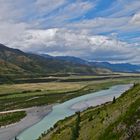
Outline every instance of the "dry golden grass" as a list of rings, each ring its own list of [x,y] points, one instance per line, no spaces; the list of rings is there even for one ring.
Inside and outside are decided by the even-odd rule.
[[[30,91],[34,90],[32,91],[36,90],[40,90],[45,91],[43,90],[56,91],[66,91],[77,90],[85,86],[86,84],[85,82],[69,83],[70,82],[64,83],[65,82],[61,83],[57,82],[52,82],[50,83],[35,83],[25,84],[21,84],[5,85],[0,85],[0,94],[11,93],[25,91],[32,90]]]

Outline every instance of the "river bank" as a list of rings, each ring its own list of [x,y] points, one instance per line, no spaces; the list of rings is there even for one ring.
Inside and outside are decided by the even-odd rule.
[[[22,109],[22,111],[26,111],[27,115],[26,117],[21,120],[21,121],[14,124],[3,127],[0,128],[0,140],[10,140],[12,139],[20,133],[26,129],[32,126],[41,120],[49,113],[52,111],[52,106],[54,105],[46,105],[48,106],[35,107],[24,109]],[[11,110],[10,112],[12,112]]]

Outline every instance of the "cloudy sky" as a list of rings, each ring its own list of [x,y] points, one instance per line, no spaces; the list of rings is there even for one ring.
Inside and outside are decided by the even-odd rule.
[[[53,55],[62,55],[75,56],[92,61],[106,61],[114,63],[121,63],[123,62],[136,63],[140,64],[140,0],[0,0],[0,43],[7,45],[10,47],[17,48],[27,52],[42,53]]]

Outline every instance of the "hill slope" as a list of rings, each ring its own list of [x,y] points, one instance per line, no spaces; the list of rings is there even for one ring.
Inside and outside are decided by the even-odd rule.
[[[1,68],[2,70],[0,72],[1,76],[3,74],[23,74],[35,72],[40,70],[40,66],[37,65],[33,60],[29,58],[28,54],[25,53],[17,49],[12,49],[5,46],[1,44],[0,45],[0,63],[4,63],[3,64]]]
[[[140,84],[135,84],[133,88],[124,93],[121,97],[116,100],[112,101],[111,103],[107,103],[103,105],[99,106],[95,108],[90,108],[85,111],[81,113],[77,117],[77,114],[62,121],[60,121],[56,124],[54,129],[47,135],[42,138],[39,139],[44,140],[65,140],[66,135],[67,136],[67,140],[139,140],[140,136]],[[77,119],[79,120],[78,123],[78,127],[76,127],[77,125]],[[75,137],[75,133],[77,134]],[[79,119],[77,118],[80,117]]]

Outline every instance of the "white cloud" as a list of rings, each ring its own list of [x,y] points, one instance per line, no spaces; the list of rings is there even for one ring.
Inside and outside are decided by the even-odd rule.
[[[46,14],[53,11],[54,10],[67,3],[66,0],[37,0],[35,3],[36,6],[39,11],[44,13],[45,11]]]
[[[132,24],[140,26],[140,12],[138,13],[137,13],[133,16],[131,21],[130,21]]]
[[[1,22],[0,25],[1,23],[0,28],[0,42],[5,44],[11,46],[11,44],[12,44],[16,41],[22,39],[21,36],[28,26],[26,23],[13,23]]]
[[[97,18],[88,20],[79,21],[81,22],[72,23],[68,25],[67,26],[71,28],[78,29],[83,29],[87,30],[92,33],[95,34],[97,34],[107,32],[115,32],[122,31],[123,28],[126,28],[128,23],[131,19],[130,17],[113,18],[106,18],[101,17]]]
[[[105,10],[99,12],[100,15],[106,17],[118,18],[121,17],[130,16],[140,10],[140,1],[138,0],[115,0],[112,5]]]
[[[53,27],[53,28],[56,27],[58,28],[59,27],[61,28],[67,25],[68,24],[70,23],[68,22],[79,17],[84,16],[84,14],[86,14],[90,9],[95,7],[96,5],[96,0],[95,3],[87,1],[79,1],[81,0],[67,4],[66,5],[55,12],[44,18],[44,17],[40,20],[42,20],[41,22],[43,25],[44,26],[48,28]],[[48,24],[43,24],[46,23]]]
[[[134,1],[130,0],[119,0],[118,2],[121,8],[121,9],[116,12],[111,14],[111,17],[118,17],[129,16],[136,12],[140,10],[140,1],[138,0],[132,0]]]
[[[19,17],[21,16],[22,12],[22,10],[17,7],[19,7],[18,4],[18,0],[12,1],[14,0],[1,0],[0,3],[1,3],[0,6],[0,21],[6,21],[7,22],[14,21]]]
[[[122,42],[108,37],[102,36],[91,36],[83,33],[75,32],[71,30],[61,29],[50,29],[48,30],[32,30],[28,31],[22,36],[23,40],[20,40],[20,47],[25,51],[29,51],[41,53],[47,53],[51,55],[62,55],[77,56],[86,59],[96,61],[94,60],[100,61],[104,61],[117,62],[121,61],[128,62],[126,61],[132,62],[136,62],[136,55],[138,60],[138,55],[140,52],[140,50],[136,47],[131,44],[125,43],[127,42]],[[14,45],[15,46],[19,47],[19,42],[15,42]]]

